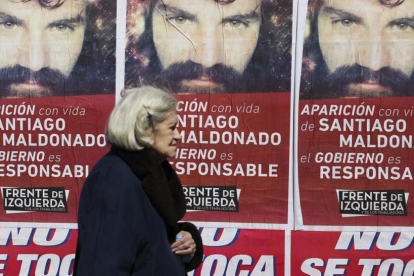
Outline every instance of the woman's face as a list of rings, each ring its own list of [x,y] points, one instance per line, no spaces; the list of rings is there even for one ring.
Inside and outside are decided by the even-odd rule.
[[[168,157],[173,158],[176,154],[178,141],[182,138],[177,128],[178,119],[176,111],[171,111],[166,114],[166,119],[161,123],[157,124],[152,128],[149,129],[149,133],[154,142],[151,148],[162,156],[166,158]]]

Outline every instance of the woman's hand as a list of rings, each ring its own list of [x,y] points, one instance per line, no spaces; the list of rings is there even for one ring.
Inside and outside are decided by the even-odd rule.
[[[177,235],[176,242],[174,242],[171,246],[171,248],[172,252],[178,255],[189,255],[193,256],[196,250],[196,245],[190,233],[186,231],[180,231]]]

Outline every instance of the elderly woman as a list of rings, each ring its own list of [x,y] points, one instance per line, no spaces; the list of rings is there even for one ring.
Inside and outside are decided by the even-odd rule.
[[[86,180],[80,197],[79,214],[79,235],[74,275],[79,276],[131,275],[142,276],[182,276],[199,265],[203,254],[201,237],[195,226],[190,223],[178,223],[185,213],[185,199],[180,181],[166,158],[175,156],[178,141],[182,138],[177,128],[176,100],[166,92],[150,87],[129,90],[126,97],[116,106],[111,115],[107,127],[107,140],[112,146],[111,151],[98,162]]]

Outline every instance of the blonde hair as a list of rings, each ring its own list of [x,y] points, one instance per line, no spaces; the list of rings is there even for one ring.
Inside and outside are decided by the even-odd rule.
[[[153,143],[153,141],[147,132],[148,129],[164,121],[167,113],[176,110],[177,101],[173,96],[162,90],[151,86],[144,86],[144,87],[128,89],[123,91],[126,95],[113,110],[109,118],[106,131],[106,141],[111,144],[127,150],[140,150],[146,147],[150,147]]]

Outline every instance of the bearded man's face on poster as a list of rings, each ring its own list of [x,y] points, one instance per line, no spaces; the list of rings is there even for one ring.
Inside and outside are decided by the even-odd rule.
[[[221,93],[244,92],[285,92],[290,90],[290,80],[291,57],[291,1],[252,0],[148,0],[138,1],[130,0],[130,12],[127,17],[128,40],[126,62],[126,86],[152,85],[166,89],[174,93]],[[141,32],[139,36],[134,32]]]
[[[81,52],[84,40],[86,21],[86,0],[66,0],[60,5],[43,6],[39,1],[20,1],[0,0],[0,75],[1,97],[5,98],[14,97],[26,97],[49,96],[57,90],[61,90],[75,65]]]
[[[237,82],[246,68],[256,48],[261,22],[261,1],[240,0],[224,5],[219,5],[211,0],[202,0],[195,6],[191,0],[165,0],[158,3],[153,10],[152,16],[154,44],[161,64],[164,76],[168,78],[171,83],[175,83],[177,88],[182,91],[208,91],[212,92],[225,90],[227,86],[233,84],[227,82]]]
[[[379,97],[412,95],[414,90],[414,0],[394,1],[368,0],[349,0],[345,1],[335,0],[327,0],[325,1],[316,1],[310,27],[311,32],[305,47],[315,65],[314,77],[311,97],[318,98],[367,97]]]

